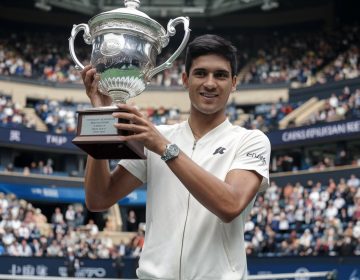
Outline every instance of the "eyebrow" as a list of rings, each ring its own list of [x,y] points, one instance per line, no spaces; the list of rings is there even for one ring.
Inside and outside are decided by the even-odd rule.
[[[216,73],[226,73],[230,74],[230,71],[229,71],[225,69],[217,69],[213,72]],[[199,71],[204,71],[209,72],[209,70],[205,68],[196,68],[192,70],[192,72]]]

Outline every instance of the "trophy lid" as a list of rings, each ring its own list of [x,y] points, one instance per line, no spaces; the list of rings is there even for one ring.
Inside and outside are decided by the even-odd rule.
[[[124,2],[125,8],[120,8],[105,12],[103,14],[109,14],[117,13],[130,14],[146,18],[150,19],[150,17],[146,14],[138,10],[138,9],[140,5],[140,0],[124,0]]]
[[[105,22],[113,20],[123,20],[140,24],[144,25],[152,29],[161,36],[165,35],[166,31],[159,23],[151,18],[146,14],[138,10],[138,8],[140,5],[140,0],[124,0],[125,8],[120,8],[104,12],[97,15],[90,19],[89,24],[90,28],[97,25],[101,22]]]

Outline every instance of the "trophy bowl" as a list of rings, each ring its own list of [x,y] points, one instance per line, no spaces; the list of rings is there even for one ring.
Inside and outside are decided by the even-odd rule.
[[[70,54],[78,70],[85,69],[76,56],[74,45],[75,38],[80,31],[84,32],[83,36],[85,43],[92,45],[92,50],[90,62],[100,76],[98,87],[100,93],[111,97],[113,104],[109,106],[78,111],[78,125],[77,134],[72,142],[89,154],[98,159],[145,158],[142,144],[135,141],[131,142],[120,142],[117,137],[126,133],[115,129],[113,125],[116,120],[111,116],[114,111],[119,111],[115,105],[117,103],[125,103],[128,99],[136,96],[145,90],[147,84],[154,75],[170,67],[185,47],[190,35],[189,22],[188,17],[178,17],[169,21],[166,30],[157,22],[144,13],[138,10],[140,4],[140,0],[124,0],[125,7],[98,14],[89,20],[88,24],[83,23],[73,26],[69,40],[69,46]],[[178,48],[163,64],[156,66],[156,60],[162,49],[168,45],[171,36],[176,34],[175,26],[180,23],[184,24],[184,36]]]

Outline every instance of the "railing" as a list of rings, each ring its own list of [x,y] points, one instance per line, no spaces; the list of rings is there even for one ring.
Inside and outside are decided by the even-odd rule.
[[[269,279],[273,280],[280,279],[295,279],[316,278],[320,278],[330,280],[336,280],[337,276],[336,271],[323,271],[319,272],[294,273],[269,274],[267,275],[250,275],[246,278],[249,280],[264,280]],[[38,276],[14,275],[0,275],[0,279],[13,280],[63,280],[63,277],[53,277],[49,276],[45,277]],[[66,279],[73,280],[87,280],[90,278],[68,277]],[[106,278],[108,280],[120,280],[116,279]],[[136,280],[135,278],[131,280]]]
[[[265,280],[269,279],[273,280],[282,279],[296,279],[317,278],[321,278],[329,280],[336,280],[337,276],[336,271],[325,271],[321,272],[315,272],[295,273],[283,273],[279,274],[259,275],[252,275],[248,276],[247,280]]]

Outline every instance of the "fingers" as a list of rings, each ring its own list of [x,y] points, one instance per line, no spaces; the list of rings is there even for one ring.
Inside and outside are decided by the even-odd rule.
[[[129,141],[133,140],[143,142],[143,136],[140,134],[134,134],[130,135],[125,135],[127,136],[123,135],[119,136],[119,140],[124,141]]]
[[[96,69],[91,66],[92,65],[88,65],[84,67],[84,68],[81,72],[81,76],[87,92],[88,94],[92,89],[97,88],[93,86],[95,86],[99,80],[98,75],[96,75]]]
[[[87,72],[93,67],[90,65],[85,66],[84,68],[80,73],[83,81],[85,81],[85,79]]]
[[[97,88],[98,83],[100,79],[100,75],[95,73],[93,77],[92,88]]]
[[[141,125],[147,125],[148,123],[147,119],[143,118],[143,115],[135,109],[134,110],[130,109],[133,107],[129,107],[129,110],[122,112],[115,112],[111,115],[116,118],[129,120],[130,123],[135,123]]]
[[[146,127],[137,124],[131,123],[117,123],[113,125],[120,130],[124,130],[133,132],[134,134],[138,134],[147,131]]]
[[[144,136],[151,130],[149,126],[151,127],[151,125],[147,119],[143,118],[143,117],[140,113],[140,116],[134,113],[139,113],[135,108],[133,111],[132,107],[128,106],[127,107],[133,112],[124,111],[126,112],[114,112],[112,115],[116,118],[127,120],[127,122],[123,122],[115,123],[114,125],[117,129],[121,130],[125,130],[134,133],[129,135],[123,136],[121,136],[125,138],[122,140],[144,140]]]
[[[119,103],[115,105],[120,109],[124,109],[123,110],[131,113],[137,116],[142,117],[144,116],[138,111],[138,109],[136,107],[125,104]]]
[[[83,80],[86,87],[88,87],[92,85],[94,78],[95,73],[96,75],[96,69],[94,68],[89,69],[86,73],[85,72],[84,80]]]

